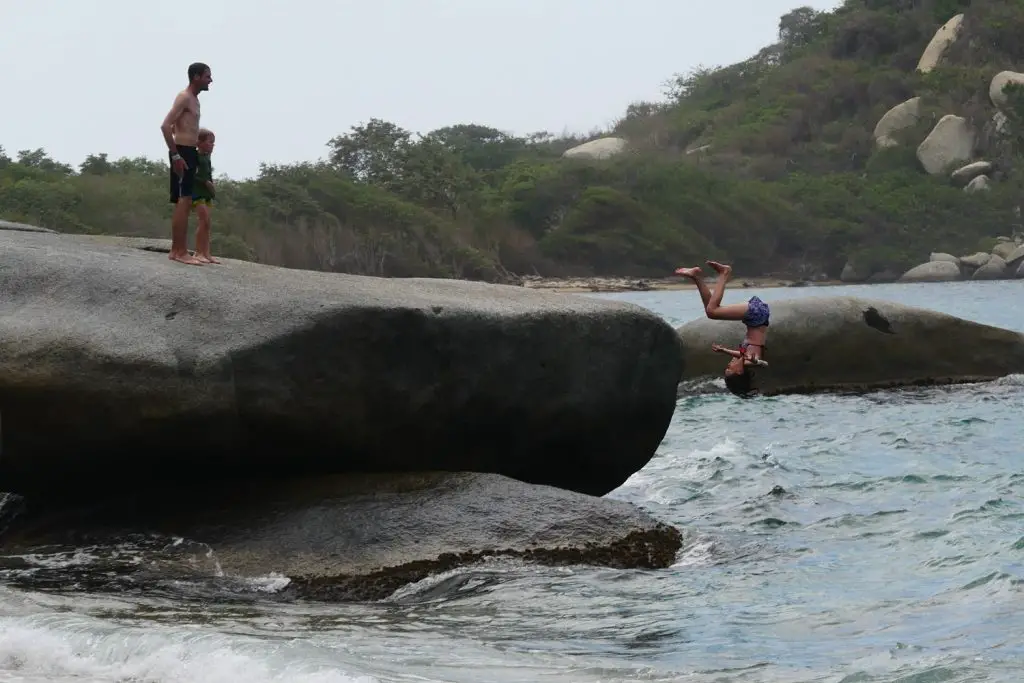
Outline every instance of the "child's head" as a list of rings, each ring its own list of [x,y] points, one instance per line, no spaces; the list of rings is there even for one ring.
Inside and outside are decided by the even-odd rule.
[[[198,134],[198,150],[205,154],[211,154],[213,150],[215,142],[215,134],[210,130],[205,128],[201,128]]]
[[[752,386],[752,374],[749,367],[745,363],[743,358],[733,358],[727,365],[725,371],[725,385],[733,394],[742,398],[751,398],[755,392]]]

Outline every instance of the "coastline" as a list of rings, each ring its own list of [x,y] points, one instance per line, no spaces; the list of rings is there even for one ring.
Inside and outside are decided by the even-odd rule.
[[[546,278],[535,276],[521,276],[521,285],[527,288],[564,293],[602,293],[648,291],[672,291],[697,289],[693,283],[679,276],[659,278],[601,277],[557,278]],[[730,288],[758,288],[809,287],[838,286],[845,284],[837,280],[810,281],[780,277],[765,277],[734,277],[730,284]],[[713,286],[715,278],[706,278],[708,285]]]

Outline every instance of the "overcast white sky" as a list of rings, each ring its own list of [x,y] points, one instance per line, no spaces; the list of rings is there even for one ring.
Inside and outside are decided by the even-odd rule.
[[[163,160],[166,152],[158,127],[176,92],[186,85],[186,67],[193,60],[210,64],[215,82],[202,96],[203,124],[218,132],[215,171],[240,178],[256,173],[260,161],[282,163],[325,156],[327,140],[372,117],[387,119],[417,133],[456,123],[478,123],[521,134],[542,130],[584,132],[611,124],[632,101],[660,99],[665,80],[698,65],[725,65],[744,59],[776,39],[778,17],[801,3],[832,10],[838,0],[273,0],[0,0],[0,143],[12,156],[17,150],[43,147],[56,159],[76,165],[89,153],[107,152],[111,157],[144,155]]]

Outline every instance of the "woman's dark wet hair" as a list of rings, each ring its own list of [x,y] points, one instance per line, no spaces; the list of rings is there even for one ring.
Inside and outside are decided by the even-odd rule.
[[[752,385],[752,373],[746,369],[742,374],[736,374],[726,375],[724,379],[727,389],[736,396],[747,399],[752,398],[756,393]]]

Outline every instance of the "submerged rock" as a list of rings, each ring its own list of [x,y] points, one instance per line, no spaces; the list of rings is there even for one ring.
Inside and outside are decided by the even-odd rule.
[[[1024,371],[1024,334],[974,322],[935,311],[888,302],[850,297],[815,297],[769,302],[771,319],[764,358],[771,366],[754,372],[754,385],[762,394],[799,393],[834,390],[865,390],[898,386],[957,383],[990,380]],[[712,342],[735,348],[745,335],[742,323],[701,318],[687,323],[677,329],[683,347],[684,379],[722,377],[727,358],[710,350]]]
[[[671,565],[681,545],[681,532],[660,522],[630,503],[580,494],[556,488],[522,483],[499,475],[464,473],[418,473],[412,474],[340,475],[310,480],[156,492],[147,495],[99,501],[90,509],[68,507],[59,512],[33,511],[31,505],[4,537],[5,549],[23,553],[62,544],[111,546],[141,535],[160,534],[197,544],[209,552],[223,576],[254,579],[275,573],[289,578],[291,596],[332,600],[367,600],[384,598],[402,585],[489,557],[509,557],[548,565],[587,564],[620,568],[662,568]],[[162,558],[155,551],[124,568],[108,562],[91,568],[97,581],[110,574],[134,574],[138,582],[202,578],[202,571],[188,570],[185,576],[164,575],[151,569]]]
[[[0,418],[3,424],[0,475],[5,490],[54,496],[137,488],[168,481],[239,480],[342,472],[433,470],[495,472],[526,481],[600,495],[615,488],[652,458],[674,412],[681,361],[674,329],[647,309],[625,303],[474,282],[434,279],[389,279],[286,269],[239,261],[200,267],[177,264],[158,252],[61,235],[0,230]]]

